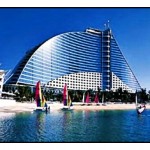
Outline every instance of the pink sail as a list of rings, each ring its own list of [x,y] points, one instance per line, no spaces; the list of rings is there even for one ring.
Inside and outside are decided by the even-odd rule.
[[[86,100],[85,102],[88,103],[90,103],[89,94],[90,93],[87,93]]]
[[[63,91],[63,102],[64,106],[67,106],[67,84],[65,84]]]
[[[96,93],[94,101],[95,103],[99,103],[98,94]]]

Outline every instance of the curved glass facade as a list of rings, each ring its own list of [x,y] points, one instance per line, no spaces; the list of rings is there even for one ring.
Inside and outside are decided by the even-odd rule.
[[[127,62],[119,48],[118,45],[115,40],[113,36],[111,38],[111,55],[110,53],[111,57],[110,56],[111,60],[111,72],[113,72],[118,78],[132,89],[135,90],[140,90],[140,86],[137,80],[129,66]]]
[[[42,84],[51,85],[47,83],[53,83],[54,80],[59,82],[59,78],[68,77],[67,81],[70,86],[74,79],[69,80],[71,75],[78,73],[78,75],[82,73],[89,75],[94,72],[102,77],[97,79],[101,82],[99,82],[99,87],[104,90],[110,90],[112,86],[112,82],[111,73],[112,72],[125,84],[130,88],[134,90],[140,88],[140,86],[128,65],[121,52],[115,40],[111,34],[111,30],[109,29],[102,31],[97,30],[93,29],[87,29],[86,32],[70,32],[58,35],[48,40],[31,50],[27,52],[23,59],[20,61],[14,70],[11,75],[7,80],[5,84],[18,84],[29,85],[33,86],[40,80]],[[83,80],[85,81],[88,79],[87,87],[84,87],[84,89],[88,89],[90,87],[97,91],[95,82],[96,78],[92,77],[85,76],[87,77],[82,76]],[[81,86],[72,85],[72,87],[79,87],[73,89],[82,89],[82,84],[77,84]],[[61,88],[62,83],[58,84],[58,88]],[[94,86],[89,86],[90,82],[92,82]],[[65,82],[65,80],[62,81]]]

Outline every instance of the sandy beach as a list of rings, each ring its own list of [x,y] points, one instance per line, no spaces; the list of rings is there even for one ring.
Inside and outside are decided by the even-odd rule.
[[[36,104],[34,101],[33,103],[27,102],[17,102],[13,100],[4,100],[0,99],[0,112],[18,113],[21,112],[31,112],[36,109]],[[82,106],[82,103],[73,103],[73,107],[71,107],[75,110],[120,110],[135,109],[135,104],[116,104],[110,103],[105,105],[107,106],[104,106],[101,104],[97,106],[95,103],[93,103],[89,106],[86,105],[88,104],[86,104]],[[53,103],[48,102],[48,106],[50,106],[50,110],[52,111],[57,110],[59,110],[63,108],[63,104],[58,102],[51,102]],[[148,103],[146,106],[146,109],[150,109],[150,105]]]

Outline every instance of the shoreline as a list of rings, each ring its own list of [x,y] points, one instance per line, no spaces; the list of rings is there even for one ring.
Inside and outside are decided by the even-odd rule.
[[[34,102],[16,102],[13,100],[0,100],[0,114],[1,112],[6,113],[12,113],[29,112],[33,112],[36,108],[36,103]],[[95,103],[90,103],[93,104],[89,106],[86,104],[82,106],[83,103],[73,103],[73,110],[129,110],[134,109],[136,108],[135,103],[133,104],[117,104],[111,103],[105,105],[107,106],[104,106],[101,104],[97,106]],[[49,103],[48,101],[48,106],[50,106],[50,111],[62,110],[61,109],[63,108],[63,104],[58,102]],[[148,103],[146,106],[146,109],[150,109],[150,105]]]

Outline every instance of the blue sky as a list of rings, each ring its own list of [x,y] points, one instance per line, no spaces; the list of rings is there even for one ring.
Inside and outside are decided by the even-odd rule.
[[[131,68],[138,80],[142,87],[150,91],[150,59],[149,55],[150,49],[150,8],[0,8],[0,49],[1,53],[0,57],[1,69],[9,70],[14,68],[21,58],[25,55],[26,51],[30,49],[44,41],[52,37],[61,33],[72,31],[83,31],[89,27],[97,28],[103,31],[104,25],[110,19],[110,27],[117,41],[120,48]]]

